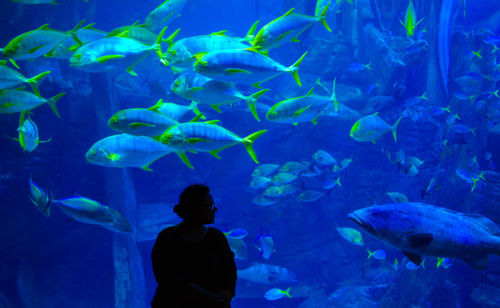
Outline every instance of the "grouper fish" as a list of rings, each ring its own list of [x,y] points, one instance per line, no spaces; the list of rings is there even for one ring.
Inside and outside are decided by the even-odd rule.
[[[373,236],[401,250],[415,264],[421,264],[421,255],[462,259],[477,270],[486,270],[489,264],[488,255],[493,254],[500,255],[500,228],[490,220],[482,215],[462,213],[436,206],[422,203],[397,203],[393,204],[377,205],[357,210],[347,216]]]

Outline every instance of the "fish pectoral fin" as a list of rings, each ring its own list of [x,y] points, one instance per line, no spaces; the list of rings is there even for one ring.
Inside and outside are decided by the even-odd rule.
[[[251,74],[251,72],[246,70],[241,69],[229,68],[227,69],[225,69],[224,72],[229,75],[235,74],[238,73],[242,73]]]
[[[107,55],[105,56],[99,57],[95,60],[100,63],[104,63],[108,61],[114,59],[123,58],[126,56],[122,55]]]
[[[403,254],[412,262],[416,265],[418,266],[422,263],[422,259],[419,255],[405,251],[403,251]]]
[[[415,233],[406,236],[407,240],[409,243],[410,247],[415,248],[419,248],[428,245],[433,239],[433,235],[430,233]]]
[[[135,122],[128,124],[128,126],[133,129],[136,129],[142,127],[156,127],[156,125],[147,123],[139,122]]]
[[[304,112],[312,106],[310,105],[307,106],[302,108],[296,111],[293,115],[294,119],[295,118],[299,116]]]
[[[209,152],[210,154],[218,159],[222,159],[221,158],[218,153],[220,150],[214,150]]]
[[[199,142],[210,142],[210,140],[208,140],[200,138],[189,138],[185,140],[187,141],[185,142],[188,142],[190,144],[195,144]]]
[[[487,270],[489,266],[489,260],[487,255],[482,255],[484,256],[479,256],[476,258],[463,259],[465,262],[477,270],[482,271]]]
[[[221,113],[223,112],[220,110],[219,105],[211,105],[211,106],[216,112]]]

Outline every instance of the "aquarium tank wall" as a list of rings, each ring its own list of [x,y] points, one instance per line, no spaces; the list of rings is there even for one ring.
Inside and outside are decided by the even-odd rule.
[[[488,0],[273,0],[165,0],[2,0],[0,4],[0,116],[1,120],[0,215],[0,307],[88,307],[149,308],[157,286],[152,268],[151,253],[158,232],[182,221],[172,210],[183,188],[197,182],[209,186],[217,208],[213,226],[224,233],[234,254],[239,277],[231,307],[500,307],[500,289],[500,159],[500,2]]]

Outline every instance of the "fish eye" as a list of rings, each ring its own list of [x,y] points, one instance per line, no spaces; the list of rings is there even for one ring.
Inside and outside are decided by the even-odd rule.
[[[175,56],[176,54],[176,50],[170,50],[169,53]]]
[[[177,86],[181,85],[180,84],[180,81],[178,80],[177,80],[173,83]]]

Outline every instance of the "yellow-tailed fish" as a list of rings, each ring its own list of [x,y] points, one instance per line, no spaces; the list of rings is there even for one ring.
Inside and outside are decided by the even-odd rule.
[[[40,142],[50,142],[51,138],[45,141],[39,141],[39,135],[38,128],[36,124],[29,116],[25,118],[25,112],[22,112],[20,118],[20,124],[17,130],[18,132],[18,139],[16,139],[19,143],[23,149],[23,151],[31,152],[35,150]]]
[[[101,39],[105,38],[109,33],[93,28],[94,24],[90,24],[86,26],[76,30],[73,35],[68,37],[56,46],[48,53],[44,56],[60,59],[69,59],[75,51],[84,44]],[[78,40],[74,40],[76,36]]]
[[[216,111],[220,112],[219,106],[222,105],[229,104],[243,100],[248,103],[249,109],[257,120],[259,120],[255,104],[261,95],[268,91],[268,89],[261,90],[249,95],[245,95],[232,85],[228,83],[214,80],[210,78],[194,72],[186,72],[177,77],[171,84],[171,90],[178,95],[188,100],[192,100],[202,104],[207,104],[213,107]]]
[[[5,65],[6,61],[0,61],[0,90],[15,87],[27,83],[32,87],[34,92],[39,95],[37,84],[40,80],[50,73],[50,71],[46,71],[29,78],[26,77],[16,70],[9,67]]]
[[[292,298],[292,296],[290,294],[291,287],[290,287],[285,290],[280,289],[278,288],[274,288],[269,290],[264,294],[264,298],[271,301],[280,299],[286,296],[290,298]]]
[[[351,243],[355,245],[363,246],[364,244],[363,239],[361,233],[357,230],[352,228],[346,227],[340,228],[342,227],[337,227],[337,232],[345,239]]]
[[[48,104],[52,109],[56,116],[60,118],[59,112],[56,107],[56,103],[65,93],[60,93],[48,99],[40,97],[33,93],[22,90],[6,90],[0,92],[0,113],[14,113],[28,111],[33,109],[44,104]]]
[[[260,53],[251,49],[236,49],[234,50],[227,50],[215,51],[204,54],[197,54],[197,60],[193,66],[195,71],[211,78],[222,81],[249,84],[259,87],[261,82],[268,80],[284,73],[288,73],[292,75],[299,86],[301,85],[298,73],[298,67],[307,53],[307,51],[292,65],[287,67]]]
[[[180,16],[180,12],[186,4],[187,0],[166,0],[147,15],[145,21],[145,25],[153,31],[157,31],[165,26],[172,21],[176,17]]]
[[[208,121],[206,122],[191,122],[183,123],[173,126],[165,131],[158,139],[163,143],[177,150],[178,154],[185,164],[192,168],[184,152],[189,150],[193,151],[208,152],[217,158],[221,158],[218,153],[224,149],[239,143],[243,144],[253,160],[258,163],[256,155],[252,146],[255,140],[268,130],[261,130],[242,138],[238,136],[234,133],[214,123],[217,121]]]
[[[407,36],[411,38],[414,34],[415,29],[417,26],[422,20],[417,21],[416,13],[414,7],[413,2],[414,1],[410,0],[406,11],[405,14],[404,22],[400,21],[403,26],[405,27]]]
[[[31,177],[30,175],[29,182],[29,197],[32,203],[41,211],[43,215],[47,217],[50,216],[50,208],[51,200],[50,196],[41,189],[37,184],[33,182]]]
[[[133,39],[126,37],[117,36],[104,38],[99,40],[90,42],[77,49],[70,59],[70,65],[78,69],[89,72],[108,72],[122,69],[126,69],[132,76],[137,74],[132,70],[136,64],[143,59],[154,50],[161,58],[161,41],[166,28],[164,28],[159,34],[153,45],[147,45]]]
[[[99,225],[114,232],[127,233],[132,233],[132,227],[126,218],[119,212],[94,200],[84,197],[74,197],[60,200],[56,200],[52,203],[57,206],[63,213],[72,218],[83,223]]]
[[[112,129],[124,133],[126,133],[138,136],[148,136],[152,137],[161,135],[168,128],[179,123],[178,121],[159,112],[145,108],[132,108],[118,111],[108,120],[108,126]]]
[[[170,147],[151,138],[143,136],[135,136],[127,134],[120,134],[107,137],[100,140],[93,144],[87,152],[85,156],[87,162],[107,167],[136,167],[148,171],[152,171],[149,167],[152,163],[173,151]]]
[[[326,21],[325,16],[329,6],[329,3],[318,16],[311,16],[293,13],[294,9],[290,9],[288,12],[272,21],[260,29],[252,42],[253,49],[262,50],[260,49],[267,50],[281,45],[290,41],[299,42],[297,38],[300,34],[317,22],[322,23],[325,28],[329,31],[331,30]]]
[[[350,137],[357,141],[362,142],[370,142],[375,143],[376,139],[377,139],[386,133],[392,131],[395,142],[397,141],[396,130],[402,118],[401,116],[392,126],[388,124],[378,116],[378,112],[361,118],[352,125],[350,132]]]
[[[203,119],[205,118],[197,108],[198,102],[193,102],[187,106],[174,103],[164,103],[161,98],[155,105],[148,109],[159,112],[174,119],[179,121],[187,112],[191,111],[195,114]]]
[[[145,24],[139,24],[137,22],[132,25],[119,27],[114,29],[109,32],[108,37],[117,36],[123,37],[127,37],[143,43],[147,45],[152,45],[156,42],[157,35],[156,33],[147,28]]]
[[[79,29],[83,22],[82,20],[73,30],[65,32],[50,29],[47,24],[44,25],[37,29],[18,35],[5,46],[2,51],[5,57],[10,59],[21,60],[33,59],[47,54],[68,37],[73,36],[78,40],[74,34]]]

